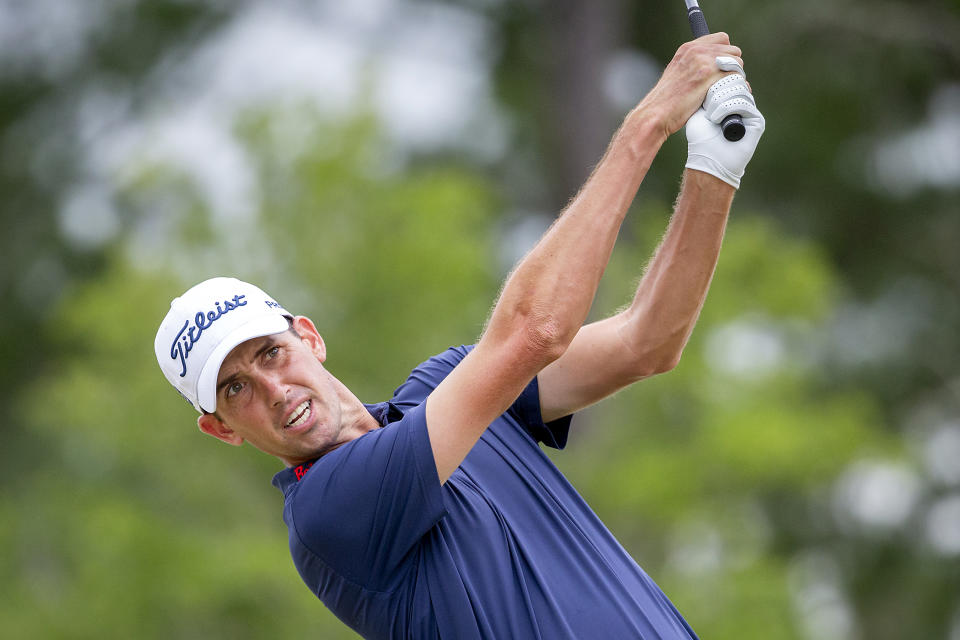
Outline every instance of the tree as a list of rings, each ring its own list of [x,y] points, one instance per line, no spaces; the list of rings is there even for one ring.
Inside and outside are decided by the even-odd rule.
[[[293,106],[250,113],[236,125],[252,156],[263,204],[245,218],[214,216],[195,179],[181,167],[135,160],[103,190],[91,186],[88,148],[125,117],[154,107],[157,81],[252,5],[143,1],[92,5],[84,15],[49,20],[43,3],[3,6],[8,33],[0,105],[5,160],[0,169],[6,227],[2,254],[4,463],[0,539],[11,551],[1,562],[0,618],[4,629],[62,635],[190,635],[197,632],[273,637],[278,628],[270,610],[283,609],[292,623],[332,624],[288,569],[274,491],[265,485],[275,465],[170,427],[192,420],[188,407],[166,394],[145,347],[167,299],[201,277],[228,272],[255,280],[290,306],[320,317],[335,372],[362,395],[379,400],[420,358],[477,337],[502,271],[497,248],[518,228],[516,210],[556,213],[598,157],[626,107],[601,87],[650,82],[688,33],[682,8],[617,2],[444,3],[481,20],[488,31],[497,102],[510,131],[502,158],[478,160],[457,143],[426,151],[384,140],[373,117],[331,121]],[[712,28],[727,31],[744,50],[747,71],[769,126],[745,178],[710,299],[680,367],[583,414],[573,442],[556,460],[704,637],[742,637],[776,628],[783,637],[943,637],[956,632],[960,515],[956,384],[960,359],[956,200],[960,169],[951,158],[956,123],[960,22],[957,3],[729,3],[705,8]],[[599,316],[624,301],[665,220],[685,153],[678,135],[662,151],[631,215],[594,311]],[[292,158],[272,135],[292,123],[306,131]],[[398,1],[393,18],[435,6]],[[131,416],[151,428],[130,428]]]

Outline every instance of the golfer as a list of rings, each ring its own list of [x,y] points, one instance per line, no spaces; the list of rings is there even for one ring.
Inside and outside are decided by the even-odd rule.
[[[474,346],[451,348],[420,364],[385,403],[364,404],[325,368],[326,346],[313,320],[290,313],[257,287],[229,278],[206,280],[175,299],[156,336],[155,351],[165,376],[200,413],[200,430],[234,446],[247,442],[287,465],[273,480],[284,496],[291,555],[304,582],[337,617],[365,638],[453,639],[685,639],[697,637],[674,607],[539,448],[564,448],[573,413],[632,383],[674,367],[693,328],[711,281],[732,199],[765,125],[742,73],[741,51],[721,32],[682,45],[653,89],[626,117],[597,167],[569,206],[507,278],[480,338]],[[672,220],[628,308],[606,319],[583,326],[627,209],[662,143],[685,124],[690,153]],[[725,141],[717,124],[731,112],[741,113],[747,132],[740,142]]]

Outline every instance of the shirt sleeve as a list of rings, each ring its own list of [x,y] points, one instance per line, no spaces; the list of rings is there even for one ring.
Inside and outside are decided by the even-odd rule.
[[[508,411],[527,431],[535,441],[556,449],[562,449],[566,446],[572,415],[568,415],[547,423],[543,421],[540,404],[538,380],[536,376],[527,386]]]
[[[411,372],[406,381],[395,390],[392,402],[403,408],[415,406],[423,402],[426,398],[453,369],[459,364],[474,347],[473,345],[465,346],[452,347],[420,364]]]
[[[393,402],[401,406],[413,406],[424,401],[429,394],[466,356],[475,347],[471,345],[451,348],[419,365],[408,378],[394,393]],[[572,416],[566,416],[546,424],[541,417],[538,381],[535,377],[527,386],[508,411],[525,429],[534,440],[556,449],[563,449],[566,444]]]
[[[402,419],[350,442],[322,457],[301,480],[291,503],[291,523],[304,546],[347,579],[371,589],[381,588],[415,545],[445,514],[441,488],[426,428],[423,404],[407,411]]]

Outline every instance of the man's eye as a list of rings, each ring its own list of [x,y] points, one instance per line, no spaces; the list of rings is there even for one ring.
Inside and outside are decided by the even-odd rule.
[[[240,392],[243,388],[243,384],[239,382],[235,382],[226,387],[226,397],[231,397],[235,395]]]
[[[271,359],[275,357],[279,354],[280,347],[279,346],[275,346],[271,348],[266,352],[266,356]]]

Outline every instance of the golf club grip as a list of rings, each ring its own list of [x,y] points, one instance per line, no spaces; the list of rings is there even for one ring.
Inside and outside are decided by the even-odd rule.
[[[688,9],[688,18],[692,32],[695,38],[701,37],[710,33],[709,29],[702,11],[697,5]]]
[[[745,128],[743,124],[742,117],[738,114],[730,114],[721,122],[721,129],[725,138],[730,141],[738,141],[745,135]],[[710,33],[709,29],[702,11],[698,6],[688,7],[688,18],[692,32],[695,38],[701,37]]]

